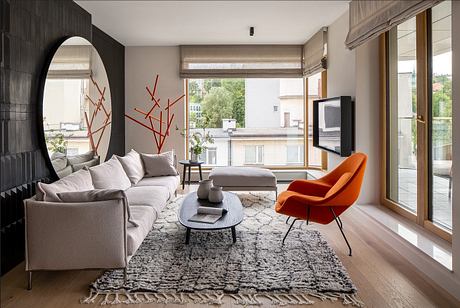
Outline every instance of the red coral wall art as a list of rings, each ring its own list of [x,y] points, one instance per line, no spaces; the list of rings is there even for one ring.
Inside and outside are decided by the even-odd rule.
[[[170,130],[175,116],[171,109],[174,105],[182,100],[186,96],[183,94],[174,99],[168,98],[166,104],[161,102],[157,96],[157,90],[159,82],[159,76],[157,73],[153,89],[149,89],[149,85],[145,87],[152,105],[149,110],[143,110],[139,108],[134,108],[137,117],[125,114],[126,117],[139,125],[152,132],[152,138],[156,146],[157,153],[161,153],[167,137],[170,136]]]
[[[104,86],[102,90],[96,81],[95,81],[91,75],[90,77],[92,85],[96,87],[99,97],[97,100],[93,100],[90,96],[86,95],[86,97],[93,106],[94,108],[89,119],[87,111],[84,112],[87,128],[87,135],[90,141],[90,145],[92,150],[98,155],[98,149],[103,136],[107,126],[111,124],[111,110],[109,113],[105,105],[106,101],[105,97],[106,87]],[[94,120],[101,116],[104,117],[102,123],[99,127],[95,127],[96,125]]]

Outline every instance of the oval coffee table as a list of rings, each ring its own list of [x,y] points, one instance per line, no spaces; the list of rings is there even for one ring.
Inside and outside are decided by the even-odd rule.
[[[202,200],[198,199],[196,192],[192,192],[185,197],[180,208],[179,215],[179,221],[186,229],[186,244],[190,243],[189,242],[191,230],[203,230],[208,231],[226,229],[231,228],[233,241],[236,242],[236,233],[235,226],[242,222],[244,214],[242,204],[237,195],[229,192],[223,192],[224,198],[222,202],[218,204],[212,203],[206,200]],[[215,208],[222,208],[227,209],[228,212],[221,218],[213,224],[203,223],[189,221],[187,220],[197,213],[197,208],[200,206],[207,206]]]

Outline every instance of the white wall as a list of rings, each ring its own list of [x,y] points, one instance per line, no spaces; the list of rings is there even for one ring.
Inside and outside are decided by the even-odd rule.
[[[347,49],[344,43],[348,32],[349,19],[348,10],[332,24],[328,27],[328,59],[327,82],[327,97],[344,96],[348,96],[355,97],[355,74],[355,51],[351,51]],[[343,160],[338,154],[328,153],[328,170],[332,169]]]
[[[160,74],[157,92],[157,97],[161,98],[160,104],[164,106],[168,98],[174,99],[180,95],[184,94],[184,84],[183,80],[179,78],[179,47],[125,47],[125,70],[126,76],[125,81],[126,99],[125,112],[137,119],[143,118],[133,110],[134,106],[146,110],[150,109],[152,105],[150,101],[150,97],[145,88],[148,84],[152,90],[156,74]],[[149,153],[156,153],[156,146],[151,132],[130,120],[126,118],[125,122],[126,144],[126,152],[132,148],[137,151]],[[185,99],[173,106],[172,111],[175,115],[171,130],[171,134],[166,140],[163,150],[163,152],[174,148],[179,160],[185,158],[184,139],[180,133],[184,130],[185,106]],[[179,130],[176,130],[176,124]]]
[[[379,82],[380,78],[379,67],[379,47],[378,38],[361,46],[356,49],[356,97],[355,101],[356,115],[355,127],[356,131],[355,139],[356,151],[362,152],[368,154],[368,159],[366,171],[360,197],[358,201],[359,204],[380,204],[380,162],[381,158],[380,141],[380,109]]]
[[[368,162],[363,185],[358,203],[363,204],[379,204],[380,175],[379,164],[380,157],[379,118],[379,84],[378,39],[370,42],[351,51],[346,48],[344,43],[348,30],[348,11],[329,26],[328,37],[328,70],[327,93],[329,97],[345,95],[355,97],[356,121],[355,126],[356,132],[355,139],[356,150],[368,154]],[[335,154],[328,153],[328,170],[333,168],[344,159]]]

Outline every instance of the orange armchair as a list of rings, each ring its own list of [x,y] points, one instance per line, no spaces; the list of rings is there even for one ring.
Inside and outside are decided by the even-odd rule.
[[[333,170],[323,177],[317,180],[296,180],[290,183],[287,190],[283,192],[278,196],[275,208],[276,212],[289,216],[286,223],[289,221],[289,217],[295,217],[283,239],[283,243],[297,220],[306,220],[308,225],[310,221],[322,224],[328,224],[335,220],[344,238],[349,249],[349,255],[352,256],[352,249],[343,231],[343,225],[339,216],[347,209],[356,202],[359,195],[364,175],[367,160],[367,156],[362,153],[355,153],[346,159]]]

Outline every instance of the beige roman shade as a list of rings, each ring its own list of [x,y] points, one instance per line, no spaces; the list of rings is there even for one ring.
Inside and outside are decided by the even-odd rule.
[[[327,27],[323,27],[323,28],[311,37],[305,44],[303,48],[303,76],[307,77],[319,72],[327,68]]]
[[[180,46],[180,78],[237,78],[258,77],[262,78],[269,77],[302,77],[302,45],[188,45],[186,46]]]
[[[393,0],[379,1],[357,0],[352,0],[349,5],[349,32],[347,36],[345,44],[349,49],[353,49],[362,44],[372,39],[389,30],[393,27],[409,19],[443,1],[441,0],[409,0],[399,1]]]
[[[89,78],[91,71],[91,63],[92,45],[61,45],[55,54],[50,64],[49,69],[47,74],[47,78],[60,79],[82,79]]]

